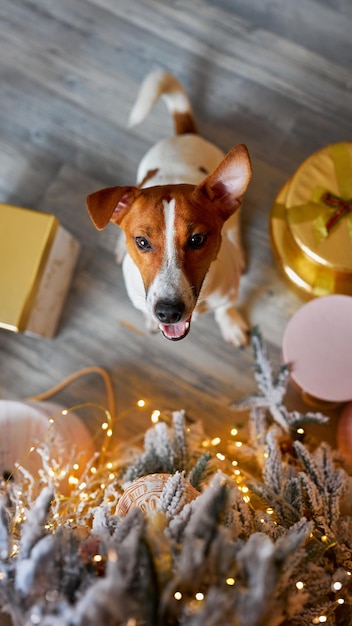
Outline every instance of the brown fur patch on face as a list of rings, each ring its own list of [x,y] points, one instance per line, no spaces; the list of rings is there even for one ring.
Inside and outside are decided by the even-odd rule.
[[[224,222],[205,195],[201,200],[199,194],[194,193],[195,187],[191,185],[169,185],[148,188],[142,191],[121,223],[126,235],[126,243],[129,254],[141,272],[146,292],[160,270],[164,262],[166,245],[165,238],[165,225],[163,201],[175,200],[175,246],[177,253],[177,264],[187,278],[196,295],[198,295],[204,279],[211,263],[215,259],[221,243],[221,229]],[[206,244],[199,249],[192,249],[189,243],[190,237],[198,232],[207,236]],[[147,238],[153,248],[148,251],[140,251],[136,245],[135,238],[141,236]]]

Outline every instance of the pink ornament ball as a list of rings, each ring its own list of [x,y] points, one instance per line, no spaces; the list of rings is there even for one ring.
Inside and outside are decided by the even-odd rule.
[[[18,464],[33,477],[38,487],[40,483],[38,479],[43,466],[43,458],[37,451],[38,446],[45,444],[48,456],[49,465],[52,461],[62,468],[70,467],[75,463],[79,464],[78,476],[83,473],[96,452],[96,448],[92,437],[88,429],[78,416],[72,412],[62,414],[64,408],[54,403],[41,403],[6,400],[0,400],[0,474],[2,479],[6,480],[10,477],[15,481],[22,475],[16,468]],[[63,493],[68,492],[67,477],[61,481],[60,486]],[[54,422],[49,421],[55,416]]]
[[[291,379],[304,395],[316,400],[331,403],[351,402],[352,398],[352,297],[343,295],[332,295],[314,299],[301,307],[292,317],[286,327],[282,344],[282,354],[284,363],[290,365]]]

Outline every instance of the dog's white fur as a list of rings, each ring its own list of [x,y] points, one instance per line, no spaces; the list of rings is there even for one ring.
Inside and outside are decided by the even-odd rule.
[[[199,294],[196,299],[191,286],[178,262],[175,238],[177,211],[174,198],[162,200],[165,225],[165,252],[163,264],[146,292],[144,279],[137,264],[127,252],[120,238],[116,250],[117,260],[123,259],[123,272],[128,294],[135,307],[144,313],[150,330],[156,328],[159,322],[154,313],[157,301],[172,299],[175,295],[183,297],[186,313],[194,319],[204,311],[214,311],[216,320],[225,340],[237,346],[247,343],[248,327],[234,306],[237,299],[240,277],[245,265],[240,241],[239,220],[239,211],[235,212],[225,222],[221,232],[222,242],[216,257],[211,263]],[[218,148],[195,133],[186,132],[161,140],[149,150],[139,164],[137,175],[137,183],[139,190],[158,186],[185,184],[200,185],[207,174],[212,174],[224,160],[225,154]],[[140,123],[149,112],[159,97],[163,98],[181,133],[184,121],[193,123],[192,110],[187,96],[179,82],[165,71],[157,71],[148,76],[142,86],[130,116],[130,127]],[[249,158],[243,172],[226,170],[221,182],[224,186],[233,184],[231,177],[240,179],[247,177],[246,182],[240,182],[238,196],[242,197],[250,176]]]

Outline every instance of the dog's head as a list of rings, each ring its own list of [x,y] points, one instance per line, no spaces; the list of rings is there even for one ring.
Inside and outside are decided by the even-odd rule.
[[[100,231],[111,221],[121,227],[125,233],[128,253],[138,268],[144,283],[148,313],[159,325],[165,337],[172,340],[182,339],[188,332],[193,311],[204,280],[211,263],[215,260],[221,244],[221,231],[224,223],[239,207],[251,176],[250,160],[245,146],[239,145],[231,150],[212,174],[206,177],[198,186],[186,184],[155,186],[144,189],[136,187],[112,187],[95,192],[87,198],[88,211],[94,224]]]

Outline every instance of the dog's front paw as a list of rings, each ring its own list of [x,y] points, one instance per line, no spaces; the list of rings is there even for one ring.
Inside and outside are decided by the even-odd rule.
[[[248,345],[250,330],[244,319],[233,306],[221,307],[215,311],[215,318],[219,326],[222,335],[225,341],[231,344],[236,348]]]

